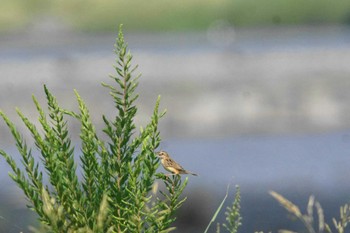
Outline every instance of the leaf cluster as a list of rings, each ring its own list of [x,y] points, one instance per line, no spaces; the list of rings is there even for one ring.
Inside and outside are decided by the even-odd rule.
[[[39,116],[40,129],[32,122],[17,108],[17,113],[31,134],[35,142],[34,148],[29,147],[21,134],[11,120],[0,110],[0,114],[11,131],[21,158],[24,169],[18,165],[13,157],[1,149],[0,152],[12,169],[10,176],[22,190],[30,203],[29,207],[38,214],[38,219],[45,227],[46,232],[168,232],[174,229],[171,225],[175,220],[174,214],[184,201],[180,196],[187,184],[187,179],[184,183],[179,176],[167,177],[156,172],[160,162],[154,152],[159,146],[161,140],[158,125],[159,120],[166,112],[159,112],[160,97],[157,99],[150,122],[136,134],[134,119],[137,112],[136,100],[138,96],[135,92],[138,82],[139,75],[134,75],[137,66],[132,66],[132,54],[128,51],[121,26],[115,46],[115,52],[117,56],[115,69],[116,75],[111,77],[116,85],[102,84],[108,88],[115,104],[116,114],[113,119],[101,116],[105,125],[103,132],[107,137],[106,142],[100,138],[91,119],[87,106],[77,91],[75,93],[79,107],[78,112],[63,109],[58,103],[54,95],[44,86],[47,103],[47,109],[43,108],[37,99],[33,95],[33,100]],[[81,144],[77,147],[72,142],[67,125],[67,116],[76,119],[80,124],[80,134]],[[161,191],[156,188],[160,180],[164,183],[165,189]],[[37,159],[36,154],[40,154],[40,160]]]
[[[228,232],[233,233],[237,233],[238,229],[241,224],[242,218],[240,214],[240,203],[241,201],[240,188],[237,184],[236,189],[236,191],[233,202],[232,201],[232,206],[228,206],[227,205],[225,214],[226,218],[226,223],[221,224],[217,222],[216,229],[216,233],[220,233],[221,231],[221,226],[223,226]],[[222,209],[225,202],[228,197],[229,191],[229,185],[228,185],[225,196],[217,209],[207,227],[203,233],[207,233],[210,228],[211,224],[214,223],[217,217]]]

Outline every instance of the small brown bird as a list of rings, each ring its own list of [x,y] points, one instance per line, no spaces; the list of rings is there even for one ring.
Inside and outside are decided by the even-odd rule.
[[[176,175],[183,174],[190,174],[196,176],[198,175],[196,174],[186,170],[180,165],[171,158],[170,157],[168,153],[164,151],[161,151],[157,153],[159,158],[161,159],[161,162],[164,168],[168,171]]]

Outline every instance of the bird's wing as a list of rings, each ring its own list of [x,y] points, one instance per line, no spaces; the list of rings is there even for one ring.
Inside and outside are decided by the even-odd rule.
[[[169,166],[170,166],[178,170],[184,170],[184,168],[176,162],[174,160],[170,159],[168,161]]]

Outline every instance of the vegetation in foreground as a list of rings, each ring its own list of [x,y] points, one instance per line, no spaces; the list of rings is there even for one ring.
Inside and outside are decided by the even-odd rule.
[[[40,154],[40,161],[33,156],[33,149],[29,147],[10,119],[2,111],[0,114],[9,128],[14,138],[24,169],[17,165],[13,157],[1,149],[0,152],[12,169],[11,177],[23,191],[30,203],[29,208],[36,212],[39,220],[48,232],[169,232],[174,228],[170,225],[175,221],[175,212],[185,200],[181,195],[187,183],[187,178],[183,182],[179,176],[167,177],[157,171],[159,163],[154,151],[158,148],[160,141],[160,133],[158,129],[158,120],[166,113],[158,111],[160,99],[156,101],[154,111],[149,123],[137,133],[134,121],[137,112],[137,108],[134,103],[138,96],[135,92],[138,82],[139,75],[134,74],[138,66],[131,66],[132,56],[128,51],[121,29],[115,46],[116,59],[115,76],[110,76],[115,85],[103,83],[104,87],[108,88],[115,104],[116,114],[112,120],[102,116],[105,126],[103,132],[107,140],[102,140],[91,120],[87,106],[77,91],[75,92],[80,112],[75,112],[62,108],[58,103],[54,95],[44,86],[47,102],[47,111],[33,95],[34,104],[39,114],[40,129],[32,122],[17,108],[17,113],[30,132],[35,142],[35,148]],[[72,142],[67,125],[66,117],[71,117],[79,122],[81,126],[80,137],[81,143],[78,149]],[[164,190],[158,190],[157,185],[160,181],[165,186]],[[79,162],[74,158],[79,155]],[[77,175],[82,172],[82,178]],[[48,180],[49,184],[43,181]]]
[[[137,131],[134,119],[137,113],[137,106],[135,105],[138,95],[135,91],[138,85],[139,74],[135,74],[137,67],[132,65],[132,56],[128,49],[120,26],[119,34],[115,44],[116,62],[115,69],[116,73],[111,78],[114,84],[102,83],[110,92],[115,104],[116,114],[114,118],[110,119],[103,115],[101,117],[105,125],[103,133],[106,140],[101,139],[100,132],[96,132],[95,127],[91,119],[87,106],[77,91],[75,92],[79,108],[79,112],[70,111],[61,107],[52,93],[44,86],[47,102],[47,108],[43,108],[37,99],[33,96],[33,101],[38,112],[40,129],[37,124],[32,122],[17,108],[17,113],[33,137],[35,145],[31,148],[11,120],[0,110],[0,114],[10,130],[21,158],[22,165],[17,164],[13,156],[0,149],[0,153],[12,169],[10,176],[24,193],[29,202],[28,207],[38,215],[38,219],[42,226],[41,230],[31,229],[38,232],[80,232],[84,233],[127,232],[157,232],[166,233],[175,229],[173,224],[176,219],[176,212],[187,199],[181,195],[187,184],[189,178],[182,179],[180,175],[173,175],[167,176],[162,173],[158,173],[159,160],[155,152],[161,141],[158,125],[159,119],[164,116],[165,111],[159,112],[160,97],[157,99],[150,121],[146,126]],[[81,143],[78,148],[72,143],[70,131],[68,129],[68,117],[72,118],[80,123],[80,137]],[[228,229],[236,229],[237,207],[239,203],[239,189],[234,207],[227,209],[228,224],[222,225]],[[40,160],[35,156],[34,149],[40,154]],[[79,154],[79,162],[75,159]]]

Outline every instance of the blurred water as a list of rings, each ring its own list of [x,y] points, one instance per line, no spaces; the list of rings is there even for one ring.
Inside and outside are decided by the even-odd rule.
[[[230,182],[249,186],[264,185],[267,190],[274,188],[289,188],[291,183],[302,185],[309,183],[319,187],[325,191],[334,186],[338,189],[342,188],[346,188],[347,179],[350,174],[349,166],[350,142],[350,131],[343,132],[312,135],[266,136],[249,136],[221,139],[193,140],[195,139],[177,140],[164,140],[161,149],[167,151],[179,162],[186,168],[201,175],[190,179],[198,186],[210,187],[214,184],[224,187]],[[8,167],[4,160],[0,163],[1,179],[2,183],[10,180],[7,176]],[[20,163],[20,156],[15,148],[8,148],[4,150],[10,154],[15,156],[17,162]],[[76,150],[79,155],[79,145]]]
[[[340,132],[319,135],[269,136],[251,136],[228,139],[201,141],[172,141],[165,144],[164,149],[168,150],[178,160],[186,167],[200,174],[199,179],[191,178],[191,182],[209,187],[209,188],[214,186],[216,191],[218,186],[223,190],[226,185],[231,182],[241,185],[243,190],[250,190],[255,188],[264,189],[264,191],[273,190],[288,190],[292,192],[298,191],[307,192],[308,185],[311,190],[316,188],[321,191],[332,195],[345,190],[349,190],[348,179],[350,173],[349,168],[349,151],[350,145],[349,136],[349,132]]]
[[[240,185],[242,193],[242,210],[245,223],[243,226],[244,232],[253,232],[253,230],[275,230],[278,222],[286,222],[287,218],[278,204],[269,197],[268,191],[273,190],[279,192],[304,207],[309,195],[314,194],[321,202],[325,208],[327,218],[337,214],[339,206],[349,200],[350,187],[348,178],[350,174],[349,166],[350,162],[349,154],[350,148],[350,131],[317,135],[263,136],[251,136],[209,140],[165,140],[162,144],[162,149],[168,151],[174,159],[187,169],[199,173],[198,177],[191,177],[185,193],[190,197],[185,207],[186,211],[200,216],[198,222],[191,222],[199,227],[205,226],[206,220],[213,213],[229,183]],[[14,186],[7,174],[9,167],[2,161],[0,165],[0,182],[8,188],[0,193],[10,199],[11,208],[15,207],[21,209],[25,207],[25,202],[23,196]],[[187,225],[182,225],[181,222],[187,220],[180,218],[179,232],[200,232],[199,228],[195,231]],[[17,154],[13,148],[8,150],[10,154]],[[18,163],[20,158],[16,155],[16,160]],[[282,212],[278,217],[275,213]],[[197,209],[204,209],[204,217],[202,211]],[[274,205],[268,209],[267,205]]]
[[[348,178],[350,174],[349,166],[350,162],[350,131],[313,135],[265,136],[250,136],[216,140],[185,140],[170,141],[163,143],[163,149],[168,151],[179,162],[186,168],[198,173],[200,177],[190,177],[189,186],[187,192],[190,196],[188,201],[197,207],[201,207],[209,213],[213,214],[223,196],[227,183],[240,185],[242,193],[242,210],[244,222],[240,232],[254,232],[260,230],[276,232],[280,228],[291,228],[297,231],[301,226],[287,218],[287,212],[275,201],[269,196],[268,191],[275,190],[299,205],[301,210],[305,210],[308,197],[313,194],[324,208],[327,221],[331,224],[331,217],[338,216],[340,206],[349,201],[350,186]],[[186,230],[186,225],[177,232],[192,232]],[[197,213],[189,207],[185,209],[193,214]],[[209,193],[217,193],[211,199]],[[202,202],[197,200],[198,196],[203,198]],[[199,230],[195,232],[204,232]]]

